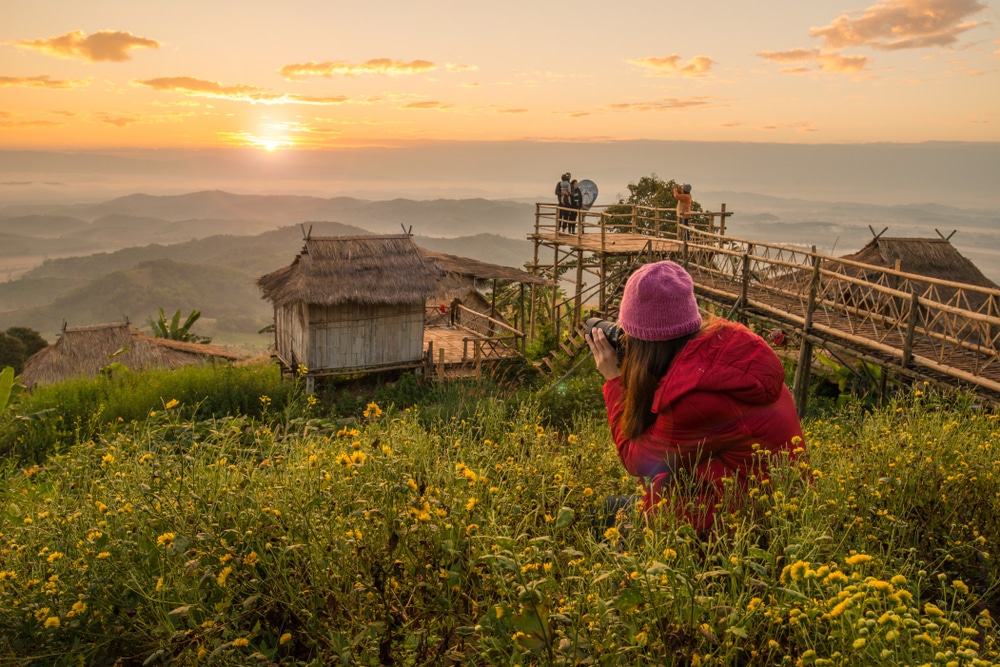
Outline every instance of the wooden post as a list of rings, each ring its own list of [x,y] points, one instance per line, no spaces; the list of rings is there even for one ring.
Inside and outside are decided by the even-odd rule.
[[[444,368],[445,350],[441,348],[438,352],[438,363],[437,372],[440,384],[444,384]]]
[[[654,217],[655,215],[655,231],[654,236],[659,238],[660,234],[660,230],[661,220],[660,213],[661,209],[657,206],[654,210],[655,212]]]
[[[606,311],[607,305],[607,296],[606,292],[607,284],[607,259],[603,251],[600,256],[600,300],[599,298],[600,309],[602,314]]]
[[[688,265],[689,258],[689,254],[688,241],[687,235],[683,235],[682,242],[682,266],[686,269]]]
[[[811,369],[813,345],[807,338],[810,332],[814,310],[818,304],[817,298],[822,258],[816,254],[816,249],[813,245],[813,271],[800,348],[793,388],[793,393],[799,417],[804,417],[807,408],[808,390]]]
[[[600,215],[601,245],[601,249],[602,255],[605,251],[606,233],[606,214],[603,210]]]
[[[307,395],[311,395],[315,393],[315,376],[307,373],[305,381],[305,391]]]
[[[525,326],[525,310],[524,306],[525,288],[524,283],[519,283],[519,309],[521,325],[520,329],[522,332],[520,349],[523,357],[526,353],[526,336],[523,335],[527,330]]]
[[[637,225],[638,205],[633,205],[632,210],[631,233],[636,233]]]
[[[728,214],[726,212],[726,205],[724,202],[721,206],[721,213],[720,228],[719,235],[725,235],[726,219]]]
[[[910,308],[905,335],[902,360],[901,362],[902,368],[906,369],[912,361],[913,339],[914,339],[915,329],[919,314],[919,297],[917,292],[913,292],[910,301]]]
[[[583,251],[581,247],[577,252],[576,283],[575,308],[573,319],[574,327],[580,323],[582,305],[583,273]]]
[[[552,272],[553,284],[551,299],[551,313],[553,330],[553,334],[558,338],[559,326],[558,318],[556,314],[556,309],[559,278],[559,247],[556,243],[554,246],[554,256]]]
[[[737,305],[738,309],[737,312],[738,320],[745,325],[747,320],[744,310],[748,302],[748,288],[750,277],[750,257],[753,251],[753,244],[748,244],[747,250],[743,255],[742,277],[741,294]]]

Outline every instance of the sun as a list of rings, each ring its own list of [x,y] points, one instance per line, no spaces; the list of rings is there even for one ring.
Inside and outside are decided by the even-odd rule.
[[[267,140],[263,142],[263,146],[267,152],[273,152],[280,146],[280,142],[273,140]]]

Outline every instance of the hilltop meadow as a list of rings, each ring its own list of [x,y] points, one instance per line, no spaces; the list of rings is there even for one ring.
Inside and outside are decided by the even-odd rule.
[[[445,664],[496,665],[1000,665],[997,547],[1000,543],[1000,428],[997,413],[961,396],[938,396],[921,384],[903,390],[885,405],[865,411],[857,401],[806,418],[806,459],[773,461],[770,480],[750,480],[748,499],[725,503],[713,534],[704,540],[671,513],[625,515],[611,527],[603,520],[603,498],[636,491],[612,447],[594,371],[542,393],[527,369],[513,368],[476,382],[421,386],[411,374],[381,382],[333,384],[306,396],[299,381],[282,380],[272,365],[109,375],[40,388],[7,407],[0,429],[3,483],[0,516],[0,663],[52,665]]]

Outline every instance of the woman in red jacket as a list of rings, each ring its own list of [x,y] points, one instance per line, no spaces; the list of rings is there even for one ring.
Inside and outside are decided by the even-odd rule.
[[[757,449],[791,453],[805,444],[793,399],[784,382],[784,369],[776,354],[763,339],[741,325],[717,317],[704,324],[695,299],[691,277],[680,265],[667,261],[641,266],[627,281],[620,309],[619,325],[623,333],[624,356],[619,367],[619,356],[599,327],[586,336],[598,368],[606,380],[603,389],[612,434],[621,460],[629,474],[643,478],[646,489],[644,504],[648,510],[664,502],[686,517],[703,534],[711,529],[717,504],[723,499],[726,477],[740,488],[751,475],[764,475],[763,457],[754,455]],[[674,479],[683,470],[695,486],[695,495],[684,495]]]

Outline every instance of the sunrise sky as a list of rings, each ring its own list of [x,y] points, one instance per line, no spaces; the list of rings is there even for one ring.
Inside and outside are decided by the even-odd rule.
[[[830,2],[715,0],[696,2],[437,2],[229,1],[2,0],[0,31],[0,149],[253,146],[268,149],[395,145],[416,140],[569,140],[670,139],[806,143],[960,141],[1000,141],[1000,15],[997,4],[980,0],[838,0]]]

